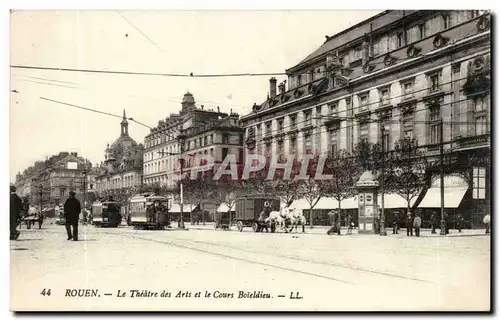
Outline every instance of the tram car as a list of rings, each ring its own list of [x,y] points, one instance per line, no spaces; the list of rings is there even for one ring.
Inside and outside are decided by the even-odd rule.
[[[121,205],[119,202],[113,201],[106,201],[102,202],[94,202],[92,205],[92,224],[98,227],[117,227],[120,225],[122,218],[120,211]]]
[[[149,195],[138,195],[131,197],[129,205],[129,224],[135,228],[133,229],[152,229],[163,230],[170,226],[170,216],[169,211],[171,203],[169,198],[161,196]]]
[[[266,221],[271,211],[280,211],[280,197],[245,196],[236,200],[236,205],[235,218],[236,224],[239,231],[242,232],[244,227],[252,227],[253,232],[261,232],[265,229],[274,233],[276,230],[276,223],[273,221],[270,222]]]

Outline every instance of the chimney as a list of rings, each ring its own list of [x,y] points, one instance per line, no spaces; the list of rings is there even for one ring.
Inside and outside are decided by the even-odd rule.
[[[275,98],[276,96],[276,87],[277,81],[275,77],[273,77],[269,80],[270,82],[270,94],[271,98]]]
[[[286,85],[285,87],[286,80],[282,82],[281,82],[278,87],[279,89],[279,94],[283,94],[286,90]]]
[[[201,105],[201,110],[204,110],[204,105]]]
[[[217,106],[217,112],[220,113],[220,108],[221,107]]]

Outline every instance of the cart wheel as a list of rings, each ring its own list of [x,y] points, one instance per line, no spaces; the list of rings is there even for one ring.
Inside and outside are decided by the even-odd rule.
[[[241,221],[237,221],[237,228],[239,232],[242,232],[243,230],[243,223]]]
[[[270,227],[271,229],[271,233],[275,233],[276,229],[276,224],[274,223],[272,223]]]
[[[254,224],[253,222],[252,229],[254,232],[259,232],[260,230],[258,223],[255,222]]]

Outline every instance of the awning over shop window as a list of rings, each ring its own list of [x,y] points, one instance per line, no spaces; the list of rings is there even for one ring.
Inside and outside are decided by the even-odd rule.
[[[338,203],[338,202],[335,198],[331,197],[321,197],[314,209],[330,210],[339,208]],[[356,197],[350,197],[352,198],[348,198],[341,201],[341,209],[354,209],[358,208],[358,204],[357,199]]]
[[[464,196],[468,189],[468,185],[463,178],[455,175],[444,176],[444,208],[458,208]],[[419,205],[418,208],[441,208],[441,196],[440,179],[436,178],[433,182],[430,189],[429,187],[424,198]]]
[[[225,213],[229,212],[229,206],[226,204],[224,203],[220,205],[217,210],[218,213]],[[235,205],[234,203],[231,207],[231,211],[235,211]]]
[[[458,208],[468,188],[460,187],[445,187],[444,192],[444,208]],[[419,205],[418,208],[441,208],[441,188],[431,187],[426,193],[425,197]]]
[[[184,204],[183,207],[183,213],[187,213],[195,211],[197,209],[198,205]],[[168,211],[171,213],[180,213],[180,204],[172,204],[172,206],[170,210]]]
[[[291,209],[305,210],[309,210],[310,208],[310,202],[305,199],[297,199],[299,200],[295,200],[289,207]],[[316,206],[312,208],[316,210]],[[314,205],[314,202],[313,203]]]
[[[388,194],[384,194],[384,209],[392,209],[407,208],[408,206],[407,201],[401,196],[397,194],[394,194],[390,193]],[[418,197],[414,197],[410,202],[410,207],[412,207],[415,202],[417,198]],[[382,205],[381,201],[382,201],[381,195],[378,195],[378,205],[380,206]]]

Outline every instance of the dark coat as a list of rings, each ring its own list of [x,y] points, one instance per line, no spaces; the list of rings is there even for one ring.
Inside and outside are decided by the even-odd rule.
[[[79,200],[73,197],[69,197],[66,201],[64,205],[64,215],[67,222],[71,223],[78,222],[79,215],[81,211],[81,206]]]
[[[20,197],[14,192],[10,194],[10,218],[11,222],[15,222],[16,221],[20,218],[21,214],[22,206],[22,201]]]

